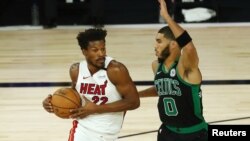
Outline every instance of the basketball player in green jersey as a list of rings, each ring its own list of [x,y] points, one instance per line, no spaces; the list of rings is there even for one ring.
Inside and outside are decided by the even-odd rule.
[[[186,31],[171,18],[167,10],[166,4],[164,0],[158,0],[160,4],[160,13],[168,25],[159,30],[156,36],[155,54],[159,58],[152,63],[152,68],[155,75],[153,87],[140,91],[139,93],[141,97],[154,96],[159,96],[158,105],[158,111],[162,124],[158,131],[158,141],[207,141],[207,131],[208,125],[205,121],[203,116],[202,97],[200,86],[201,86],[202,78],[198,65],[199,61],[196,49],[187,31]]]

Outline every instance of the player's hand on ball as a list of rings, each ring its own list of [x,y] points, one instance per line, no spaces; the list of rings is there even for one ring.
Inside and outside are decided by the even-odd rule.
[[[84,97],[85,101],[85,105],[82,107],[74,109],[71,109],[70,112],[71,113],[70,118],[76,119],[79,118],[81,119],[84,118],[89,115],[94,113],[96,112],[94,112],[97,106],[96,104],[92,102],[85,98]]]
[[[51,102],[52,95],[50,94],[44,99],[43,103],[43,107],[47,112],[52,113],[53,113],[53,108]]]

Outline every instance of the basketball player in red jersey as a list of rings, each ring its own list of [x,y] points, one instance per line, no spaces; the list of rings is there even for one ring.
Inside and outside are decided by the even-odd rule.
[[[72,88],[75,88],[86,103],[80,109],[72,109],[70,118],[74,119],[73,123],[73,127],[70,132],[69,141],[114,141],[118,138],[118,134],[121,129],[125,112],[128,110],[132,110],[138,108],[140,104],[139,95],[126,67],[121,63],[106,55],[105,38],[107,34],[107,31],[103,29],[92,28],[79,33],[77,37],[78,43],[85,58],[83,61],[73,64],[70,69],[70,75],[72,82]],[[53,112],[50,102],[51,96],[48,96],[43,102],[43,107],[49,112]]]

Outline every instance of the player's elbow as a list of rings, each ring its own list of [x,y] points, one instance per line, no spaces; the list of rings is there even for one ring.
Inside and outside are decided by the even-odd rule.
[[[140,99],[139,98],[130,102],[129,103],[129,110],[133,110],[139,108],[140,104]]]
[[[140,107],[140,100],[139,99],[135,102],[134,107],[134,109],[136,109]]]

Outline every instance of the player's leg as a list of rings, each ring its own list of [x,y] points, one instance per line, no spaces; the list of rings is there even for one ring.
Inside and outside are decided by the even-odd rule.
[[[119,137],[116,135],[110,135],[98,133],[92,131],[87,129],[84,127],[80,126],[76,120],[74,121],[73,122],[73,126],[70,132],[69,138],[68,141],[114,141]]]
[[[158,130],[157,141],[175,141],[175,134],[166,128],[165,125],[162,124]]]

